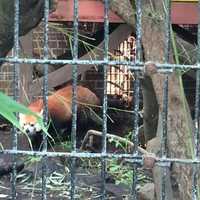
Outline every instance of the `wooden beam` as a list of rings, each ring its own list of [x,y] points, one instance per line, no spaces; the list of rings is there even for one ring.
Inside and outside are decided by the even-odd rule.
[[[72,66],[70,65],[66,65],[53,72],[49,73],[48,79],[48,83],[49,89],[50,90],[71,80],[72,76]],[[111,33],[109,39],[109,51],[111,52],[117,48],[121,42],[122,42],[127,39],[127,38],[132,32],[132,31],[131,27],[125,24],[122,24]],[[42,88],[43,77],[36,80],[34,80],[32,86],[30,87],[30,91],[32,95],[33,96],[37,96],[41,94],[41,86]],[[94,55],[98,55],[99,56],[95,59],[102,60],[103,58],[103,52],[104,42],[102,41],[98,46],[97,48],[93,49],[93,51]],[[79,75],[84,73],[92,67],[92,65],[81,65],[83,66],[78,66],[78,75]],[[91,52],[87,53],[79,59],[84,60],[91,60]],[[102,48],[102,51],[98,50]]]

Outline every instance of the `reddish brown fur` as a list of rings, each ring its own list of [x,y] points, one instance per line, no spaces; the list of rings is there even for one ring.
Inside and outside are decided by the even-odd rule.
[[[64,122],[69,120],[70,118],[71,120],[72,112],[71,114],[72,100],[72,86],[68,86],[64,88],[59,90],[49,97],[48,106],[50,115],[52,115],[53,114],[60,122]],[[79,86],[77,88],[77,102],[78,110],[86,104],[93,105],[99,105],[99,100],[95,94],[85,87]]]
[[[72,115],[71,109],[72,103],[72,86],[67,86],[55,92],[51,95],[48,98],[48,106],[49,114],[52,118],[56,118],[56,120],[62,123],[67,121],[71,119]],[[85,105],[83,104],[94,105],[99,105],[100,102],[96,95],[87,88],[86,88],[82,86],[77,86],[77,109],[79,110]],[[43,101],[40,99],[36,101],[31,103],[28,107],[33,111],[37,113],[40,113],[43,108]],[[36,123],[36,119],[32,116],[28,116],[28,115],[23,117],[23,123]]]

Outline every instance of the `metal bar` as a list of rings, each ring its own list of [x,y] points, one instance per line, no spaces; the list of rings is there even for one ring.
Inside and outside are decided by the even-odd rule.
[[[162,119],[162,124],[161,141],[161,157],[166,158],[167,156],[167,124],[168,106],[168,76],[167,74],[164,81],[163,90],[163,102]],[[165,200],[166,196],[166,170],[167,170],[165,166],[161,171],[162,176],[161,185],[161,199],[164,200]]]
[[[15,0],[14,38],[14,57],[10,58],[1,58],[0,61],[6,61],[14,64],[14,99],[19,100],[19,64],[25,63],[30,64],[44,64],[43,98],[44,108],[44,114],[43,114],[45,126],[48,122],[48,64],[68,64],[73,65],[72,76],[73,81],[72,84],[72,128],[71,137],[73,149],[72,152],[47,152],[47,138],[45,134],[43,136],[43,146],[42,151],[17,151],[17,135],[16,128],[13,128],[12,149],[2,150],[0,154],[11,155],[13,159],[12,184],[12,199],[16,199],[16,156],[21,155],[29,155],[42,157],[43,166],[42,171],[42,199],[47,200],[47,190],[46,186],[47,180],[47,157],[63,157],[70,158],[71,164],[70,170],[71,178],[71,184],[70,195],[71,199],[75,199],[76,180],[76,169],[75,167],[77,158],[101,158],[101,174],[102,180],[101,199],[106,199],[106,159],[122,158],[127,159],[133,164],[133,172],[132,199],[137,200],[137,193],[136,189],[137,181],[137,166],[143,164],[143,157],[139,156],[138,145],[138,131],[140,90],[139,71],[143,71],[145,63],[142,60],[142,49],[141,40],[142,28],[141,17],[142,13],[141,8],[141,0],[136,0],[136,36],[136,61],[121,61],[120,59],[116,61],[110,61],[108,56],[109,42],[109,22],[108,18],[109,8],[109,0],[104,0],[104,60],[78,60],[78,0],[74,0],[74,19],[73,56],[73,60],[54,60],[48,58],[48,26],[49,0],[45,0],[44,11],[44,54],[43,59],[35,59],[19,58],[19,0]],[[134,91],[134,108],[133,137],[134,148],[132,154],[121,154],[107,153],[106,135],[107,131],[107,68],[114,65],[120,65],[120,67],[124,67],[129,66],[129,69],[135,72]],[[77,114],[77,66],[79,65],[102,65],[104,74],[104,82],[103,115],[103,122],[102,153],[78,153],[76,149]],[[155,159],[155,164],[163,168],[162,175],[162,188],[160,200],[166,198],[165,178],[166,170],[170,163],[187,164],[193,167],[192,184],[192,195],[193,199],[198,199],[198,189],[197,185],[198,175],[198,166],[200,166],[199,151],[199,123],[200,101],[200,25],[198,25],[198,64],[194,65],[169,64],[170,38],[170,0],[165,0],[166,17],[165,24],[165,63],[155,63],[158,69],[158,71],[166,73],[172,72],[175,69],[197,69],[196,86],[195,121],[195,128],[194,137],[195,145],[194,149],[195,155],[195,159],[167,158],[167,126],[168,104],[168,73],[166,76],[163,89],[163,101],[162,124],[163,126],[161,144],[161,158],[157,157]],[[119,74],[119,79],[121,79],[121,74]],[[200,11],[200,2],[199,4],[199,13]]]
[[[106,63],[103,67],[104,77],[104,89],[103,94],[104,92],[103,105],[103,138],[102,149],[102,153],[106,153],[106,142],[107,124],[107,113],[106,115],[107,109],[107,66]],[[107,61],[108,59],[108,53],[109,35],[109,22],[108,18],[109,6],[109,2],[108,0],[104,0],[104,6],[105,4],[104,11],[104,60]]]
[[[135,62],[133,61],[131,62],[137,63],[137,64],[141,62],[142,60],[142,42],[141,44],[142,36],[142,11],[141,0],[137,0],[139,1],[136,1],[136,55],[135,59],[136,58]]]
[[[134,75],[135,79],[133,85],[134,83],[134,91],[133,89],[134,95],[134,100],[133,98],[134,104],[134,113],[133,132],[133,144],[134,142],[133,156],[136,155],[138,155],[138,137],[139,131],[138,127],[139,117],[139,98],[140,88],[139,73],[138,71],[134,71]],[[137,63],[141,61],[142,59],[142,46],[141,42],[142,38],[142,4],[141,0],[137,0],[135,4],[136,4],[136,50],[135,63]],[[134,200],[138,200],[136,187],[138,182],[137,171],[137,164],[133,164],[133,173],[132,192],[132,199]]]
[[[196,72],[196,85],[195,104],[195,110],[194,129],[194,159],[198,159],[199,157],[199,152],[200,138],[199,133],[200,129],[199,125],[200,111],[200,72],[199,68]],[[199,195],[198,178],[199,178],[198,171],[199,171],[197,166],[193,165],[192,182],[192,199],[196,200],[199,199]],[[197,59],[199,65],[200,62],[200,13],[199,15],[200,9],[200,1],[198,1],[198,36],[197,40],[198,44]]]
[[[161,137],[161,156],[167,156],[167,124],[168,106],[168,73],[165,78],[164,84],[163,87],[163,103],[162,120],[162,126],[163,128]],[[165,0],[165,21],[165,38],[164,59],[165,63],[169,63],[170,45],[170,25],[171,27],[170,20],[170,0]]]
[[[8,155],[35,156],[41,157],[45,156],[50,158],[57,157],[76,158],[104,158],[109,159],[113,158],[120,159],[124,158],[129,160],[129,162],[140,164],[143,164],[143,156],[134,156],[131,154],[122,154],[108,153],[104,154],[100,153],[76,153],[70,152],[72,153],[62,152],[50,152],[32,151],[14,150],[10,149],[0,150],[0,154]],[[156,157],[155,159],[156,165],[161,166],[168,166],[173,163],[188,165],[193,166],[191,165],[195,165],[200,166],[200,159],[190,159],[170,158],[164,158]]]
[[[5,58],[0,58],[0,62],[2,61],[11,63],[28,64],[44,64],[59,65],[57,64],[64,65],[76,65],[74,64],[81,65],[128,65],[130,70],[131,69],[134,70],[138,70],[143,71],[144,69],[145,62],[142,62],[136,63],[132,61],[125,61],[99,60],[80,60],[76,59],[70,60],[56,60],[50,59],[46,60],[42,59],[38,59],[20,58],[16,59],[16,58],[7,57]],[[189,65],[175,64],[165,63],[151,62],[154,63],[156,65],[159,72],[163,72],[163,73],[167,72],[171,72],[176,69],[182,69],[180,70],[189,69],[200,69],[200,65],[198,64]],[[80,66],[83,67],[85,66]]]
[[[15,0],[14,7],[15,12],[14,17],[14,42],[13,55],[15,59],[18,59],[19,55],[19,0]],[[16,169],[17,159],[17,155],[12,155],[12,161],[13,167],[11,177],[11,184],[12,198],[13,200],[17,199],[16,186],[16,179],[17,173]],[[19,65],[20,64],[16,63],[14,65],[14,81],[13,85],[14,95],[14,100],[18,101],[19,99],[19,80],[20,72]],[[14,127],[12,129],[12,149],[17,151],[17,129],[18,128]],[[18,114],[16,114],[17,119],[18,118]]]
[[[76,170],[75,168],[76,162],[76,158],[72,157],[70,160],[70,187],[71,185],[70,190],[70,199],[75,199],[75,185],[76,187],[75,174]]]
[[[167,156],[167,131],[168,107],[168,74],[166,74],[166,75],[163,86],[163,102],[162,119],[162,123],[161,142],[161,157],[166,158]],[[165,37],[164,42],[165,40],[164,55],[164,61],[165,63],[169,63],[170,47],[170,36],[171,24],[170,20],[171,14],[170,10],[171,2],[170,0],[165,0],[163,6],[164,6],[165,22],[164,26],[165,30]],[[166,180],[167,168],[165,167],[161,169],[161,194],[160,192],[161,197],[159,197],[163,200],[167,199],[166,198]]]
[[[171,30],[171,20],[170,22],[171,16],[171,1],[169,0],[165,0],[164,2],[165,24],[164,23],[165,29],[165,39],[164,56],[165,63],[169,63],[170,59],[169,60],[170,53],[170,49],[171,37],[170,39],[171,32],[170,34]]]
[[[106,142],[107,124],[107,71],[108,65],[104,64],[106,65],[103,65],[104,80],[103,95],[103,121],[102,140],[102,154],[106,154],[107,148]],[[104,0],[104,61],[107,62],[108,58],[108,54],[109,36],[109,21],[108,17],[109,13],[109,0]],[[101,200],[106,199],[106,192],[105,188],[106,182],[105,184],[106,176],[106,162],[105,158],[102,157],[101,160],[101,176],[102,180],[101,193]]]
[[[72,117],[72,130],[71,134],[72,146],[72,150],[75,154],[76,150],[76,140],[77,122],[77,75],[78,73],[77,68],[77,64],[75,64],[73,65],[72,74]],[[74,9],[73,16],[74,20],[73,21],[73,50],[72,54],[73,56],[73,60],[77,60],[78,58],[78,8],[79,4],[78,0],[74,0]],[[72,200],[75,199],[75,184],[76,186],[75,177],[76,179],[75,175],[76,159],[72,157],[71,162],[70,177],[71,185],[70,196]]]
[[[42,157],[44,156],[54,158],[52,157],[57,157],[76,158],[115,158],[123,158],[132,159],[136,162],[138,162],[138,160],[142,161],[142,156],[134,156],[131,154],[124,154],[106,153],[107,154],[99,153],[95,153],[77,152],[78,153],[70,152],[54,152],[32,151],[16,150],[8,149],[4,149],[6,150],[2,150],[1,149],[0,154],[8,155],[6,154],[14,154],[36,156]],[[180,159],[181,161],[179,162],[188,163],[191,161],[186,159]],[[192,163],[196,164],[200,164],[200,160],[196,160],[198,161],[192,161]],[[171,162],[173,160],[170,159],[165,161],[167,162]],[[177,162],[178,162],[179,158],[174,160]],[[163,160],[161,158],[161,162],[164,162]],[[159,161],[160,161],[159,157],[158,160]]]
[[[77,126],[76,128],[77,112],[77,94],[76,90],[77,86],[77,64],[75,64],[73,65],[72,74],[73,85],[72,89],[73,91],[72,106],[72,135],[73,151],[76,151],[76,132]],[[73,60],[79,59],[78,58],[78,0],[74,0],[74,21],[73,28],[74,26],[73,33]]]
[[[138,126],[139,114],[138,116],[139,110],[139,100],[140,84],[138,71],[135,71],[134,92],[134,123],[133,138],[134,148],[133,153],[137,155],[138,153]],[[141,0],[137,0],[139,1],[136,1],[136,55],[135,60],[136,63],[141,61],[142,50],[141,46],[142,32],[142,13],[141,4]]]
[[[138,141],[139,131],[138,125],[139,121],[139,106],[140,96],[139,98],[140,90],[140,85],[139,76],[138,72],[135,72],[134,78],[135,76],[134,87],[134,120],[133,139],[134,147],[133,151],[133,155],[138,155],[138,147],[139,139]],[[133,178],[132,191],[133,199],[135,200],[139,199],[137,197],[137,192],[136,188],[137,184],[137,166],[138,165],[134,164],[133,169]]]
[[[43,112],[44,110],[43,116],[43,120],[46,127],[47,127],[48,123],[48,64],[44,64],[44,70],[43,89]],[[49,0],[45,0],[44,9],[44,53],[43,58],[44,60],[48,60],[48,24],[49,6]],[[42,159],[42,199],[45,200],[47,199],[47,186],[46,188],[47,180],[47,168],[48,170],[47,163],[47,158],[45,155]],[[42,151],[45,152],[47,151],[47,135],[45,134],[43,134],[43,142]]]

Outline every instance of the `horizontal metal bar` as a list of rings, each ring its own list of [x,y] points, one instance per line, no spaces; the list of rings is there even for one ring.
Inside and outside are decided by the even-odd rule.
[[[65,65],[69,64],[70,65],[124,65],[129,66],[129,69],[138,70],[144,70],[143,66],[144,66],[146,62],[144,63],[145,62],[136,63],[132,61],[124,61],[98,60],[80,60],[76,59],[70,60],[63,60],[43,59],[35,59],[21,58],[15,59],[17,58],[0,58],[0,62],[3,61],[13,63],[18,63],[23,64],[21,63],[30,64],[47,64],[56,65],[60,64]],[[176,69],[189,69],[187,68],[194,69],[200,69],[200,65],[196,64],[192,65],[170,64],[168,63],[157,63],[152,61],[152,63],[154,63],[156,65],[159,72],[171,72]]]
[[[5,149],[7,150],[2,150],[1,149],[0,154],[13,154],[27,156],[36,156],[43,157],[41,156],[54,157],[61,157],[80,158],[105,158],[112,159],[110,158],[120,159],[122,158],[127,159],[131,162],[137,163],[139,164],[143,164],[143,156],[139,155],[127,154],[105,153],[97,153],[77,152],[51,152],[33,151],[15,150],[9,149]],[[170,162],[171,163],[184,164],[195,165],[200,165],[200,159],[189,159],[169,158],[163,158],[155,157],[155,159],[156,165],[161,166],[168,166]]]
[[[141,162],[142,161],[142,157],[137,155],[138,156],[134,156],[131,154],[125,154],[107,153],[96,153],[78,152],[51,152],[33,151],[15,150],[9,149],[5,149],[7,150],[2,150],[1,149],[0,154],[12,154],[23,155],[32,156],[36,156],[43,157],[41,156],[54,157],[63,157],[80,158],[118,158],[116,159],[120,158],[133,159],[137,160],[137,162]]]

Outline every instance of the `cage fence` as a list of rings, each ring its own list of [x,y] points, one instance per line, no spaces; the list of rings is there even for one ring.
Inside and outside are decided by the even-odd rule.
[[[11,57],[1,58],[0,60],[14,65],[13,72],[10,76],[14,76],[13,92],[14,100],[19,101],[20,64],[39,64],[43,65],[43,72],[44,76],[42,88],[43,94],[44,111],[43,115],[44,123],[48,127],[48,65],[67,64],[73,66],[72,75],[72,89],[73,93],[72,102],[72,127],[71,136],[72,148],[71,152],[49,152],[47,146],[47,135],[43,134],[43,147],[41,151],[31,151],[19,150],[17,144],[18,139],[17,130],[14,126],[12,132],[12,149],[7,149],[1,150],[1,155],[12,155],[12,170],[11,183],[12,199],[17,199],[17,161],[20,156],[37,156],[42,158],[42,175],[42,181],[41,198],[45,200],[49,198],[47,194],[48,186],[48,160],[51,158],[63,157],[68,158],[70,178],[69,199],[78,199],[76,190],[77,186],[76,171],[76,166],[79,159],[82,158],[92,159],[96,158],[100,160],[101,182],[99,199],[108,199],[106,191],[107,169],[108,161],[114,159],[124,159],[130,161],[132,168],[132,184],[129,199],[138,199],[137,189],[139,176],[138,172],[138,168],[144,165],[147,159],[155,161],[157,165],[161,167],[161,171],[162,175],[160,197],[157,199],[166,199],[166,177],[167,170],[172,163],[181,164],[185,164],[192,166],[193,172],[192,177],[192,199],[198,199],[198,165],[200,164],[199,155],[199,109],[200,79],[199,64],[193,65],[169,64],[171,27],[170,20],[170,1],[166,1],[165,7],[166,11],[165,16],[165,58],[164,63],[156,63],[157,70],[166,75],[163,90],[162,134],[160,157],[152,157],[151,154],[142,155],[139,151],[139,122],[140,114],[139,110],[140,100],[140,72],[144,72],[144,63],[142,57],[142,0],[136,0],[136,38],[131,36],[119,46],[114,55],[115,59],[111,60],[109,56],[109,0],[104,0],[104,56],[102,60],[80,60],[78,56],[78,37],[79,39],[78,20],[78,0],[74,0],[73,38],[72,60],[62,59],[57,60],[49,58],[48,43],[48,30],[49,0],[45,0],[44,9],[44,17],[43,21],[44,27],[44,37],[43,58],[22,58],[19,54],[19,26],[20,0],[15,0],[14,39],[13,54]],[[169,158],[167,154],[168,150],[167,142],[168,92],[168,79],[170,75],[176,69],[197,69],[196,76],[195,119],[194,142],[195,144],[194,149],[195,155],[194,159]],[[102,132],[102,148],[100,153],[81,152],[77,150],[77,95],[78,75],[77,68],[80,64],[83,68],[86,65],[96,66],[101,65],[103,69],[104,82],[103,91],[102,117],[103,121]],[[108,109],[108,94],[117,95],[122,95],[133,96],[133,107],[134,119],[132,122],[132,141],[134,145],[132,153],[113,153],[107,152],[107,136],[108,129],[107,125],[108,117],[107,113]],[[198,49],[200,44],[200,29],[198,26]],[[196,56],[199,63],[200,54]],[[0,81],[3,82],[3,76]]]

